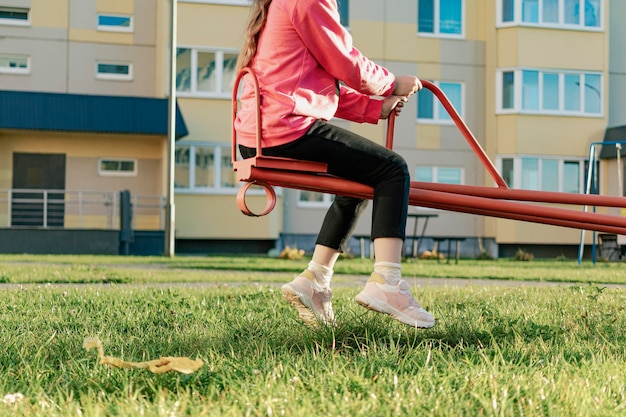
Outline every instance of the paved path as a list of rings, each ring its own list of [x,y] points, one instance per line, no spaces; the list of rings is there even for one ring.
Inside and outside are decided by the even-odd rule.
[[[128,287],[165,288],[175,287],[184,288],[210,288],[234,286],[266,286],[277,287],[291,280],[295,274],[288,272],[231,271],[207,270],[206,273],[217,274],[246,274],[249,279],[245,281],[228,282],[210,281],[180,282],[138,283],[117,283],[109,284],[87,283],[56,283],[52,284],[36,283],[31,284],[9,283],[0,283],[0,289],[18,288],[30,286],[49,287],[61,288],[66,287],[97,286],[101,288],[126,286]],[[413,278],[405,277],[411,286],[424,287],[482,287],[486,286],[499,287],[558,287],[585,286],[589,284],[581,282],[556,282],[486,279],[448,278]],[[364,287],[368,277],[364,275],[338,275],[332,284],[334,288]],[[626,289],[626,284],[595,284],[591,284],[600,287]],[[275,280],[267,281],[267,275],[271,275]]]

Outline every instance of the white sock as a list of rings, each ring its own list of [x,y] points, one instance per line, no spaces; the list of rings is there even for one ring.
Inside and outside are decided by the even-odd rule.
[[[383,262],[375,262],[373,271],[383,276],[386,284],[393,285],[397,285],[402,278],[401,273],[401,263]]]
[[[333,273],[333,269],[329,267],[314,261],[310,261],[307,269],[313,272],[316,278],[316,282],[320,285],[325,288],[329,288],[331,280]]]

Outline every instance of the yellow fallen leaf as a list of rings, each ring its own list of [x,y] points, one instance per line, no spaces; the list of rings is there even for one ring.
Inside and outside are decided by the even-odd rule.
[[[203,366],[203,362],[198,359],[194,360],[183,357],[163,357],[154,360],[143,362],[128,362],[121,359],[104,355],[104,351],[101,341],[96,337],[84,338],[83,346],[86,350],[97,349],[99,357],[99,363],[107,365],[114,368],[128,368],[147,369],[154,373],[162,373],[170,371],[176,371],[185,374],[190,374],[197,370]]]

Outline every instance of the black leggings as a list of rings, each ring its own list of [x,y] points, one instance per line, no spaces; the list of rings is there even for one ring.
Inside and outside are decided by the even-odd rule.
[[[262,149],[265,155],[304,160],[324,162],[328,164],[328,173],[343,178],[371,186],[374,190],[371,238],[388,237],[405,239],[406,224],[410,183],[410,177],[405,160],[395,152],[347,130],[322,121],[316,121],[303,137],[286,144]],[[316,243],[338,250],[343,251],[353,231],[359,217],[367,204],[367,200],[340,196],[336,196],[325,217]],[[257,151],[253,148],[240,146],[240,152],[244,158],[253,157]]]

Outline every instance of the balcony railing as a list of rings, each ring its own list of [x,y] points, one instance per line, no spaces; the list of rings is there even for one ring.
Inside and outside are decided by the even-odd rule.
[[[84,191],[21,189],[0,189],[0,227],[23,227],[97,229],[120,229],[120,197],[118,191]],[[163,230],[165,226],[165,216],[166,204],[165,197],[159,196],[131,195],[132,212],[131,225],[134,230]]]

